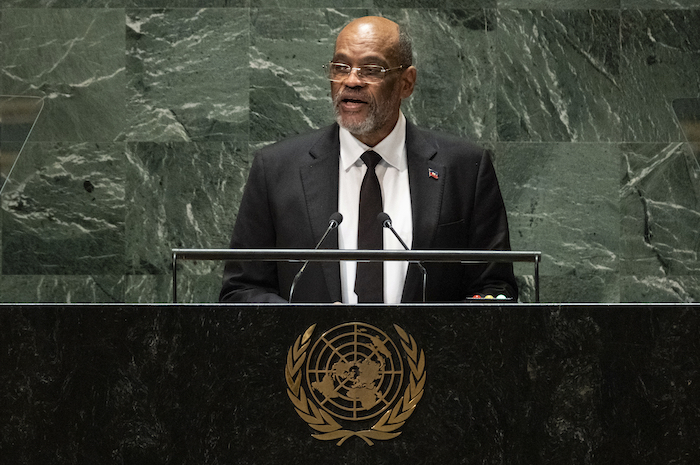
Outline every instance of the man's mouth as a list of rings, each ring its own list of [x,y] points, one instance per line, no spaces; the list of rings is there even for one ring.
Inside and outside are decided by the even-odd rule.
[[[356,110],[369,102],[356,98],[348,97],[341,99],[341,103],[344,109],[349,110]]]

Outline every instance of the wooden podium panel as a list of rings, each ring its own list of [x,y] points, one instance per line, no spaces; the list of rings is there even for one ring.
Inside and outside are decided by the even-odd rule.
[[[700,306],[696,305],[472,305],[353,306],[153,305],[0,305],[0,339],[1,453],[3,463],[198,464],[380,464],[695,463],[700,449]],[[404,363],[404,383],[383,411],[366,420],[337,420],[340,427],[325,427],[344,440],[316,438],[311,419],[324,416],[322,390],[302,380],[296,399],[304,392],[311,414],[306,417],[297,414],[285,372],[302,373],[330,331],[348,332],[353,337],[379,330],[382,334],[362,343],[374,350],[370,357],[387,373],[392,342]],[[341,369],[333,362],[321,361],[336,370],[333,379],[314,378],[348,395],[348,388],[366,389],[379,376],[366,366]],[[406,422],[378,426],[400,435],[391,439],[373,439],[371,445],[357,432],[370,431],[393,408]],[[424,364],[410,365],[407,348],[424,353]],[[299,346],[290,359],[289,352],[311,327],[306,348]],[[425,384],[412,390],[406,386],[424,376]],[[415,408],[397,406],[396,400],[416,403]],[[392,388],[379,382],[381,395]],[[409,337],[405,347],[398,327]]]

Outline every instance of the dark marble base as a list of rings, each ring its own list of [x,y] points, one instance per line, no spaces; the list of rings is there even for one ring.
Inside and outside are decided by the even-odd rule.
[[[3,463],[228,464],[437,464],[668,464],[697,463],[700,447],[700,305],[564,305],[356,307],[334,306],[53,305],[0,305],[0,449]],[[317,324],[312,341],[334,326],[356,320],[382,329],[398,344],[394,323],[402,327],[425,353],[426,392],[396,438],[369,445],[355,436],[340,445],[312,438],[313,430],[297,415],[286,391],[285,370],[289,348],[310,325]]]

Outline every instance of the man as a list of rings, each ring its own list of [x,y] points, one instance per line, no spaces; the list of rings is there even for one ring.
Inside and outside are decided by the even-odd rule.
[[[398,234],[414,249],[510,250],[509,235],[504,206],[489,153],[460,139],[422,130],[407,122],[400,109],[402,101],[413,93],[417,72],[412,63],[411,43],[396,23],[380,17],[366,17],[352,21],[338,35],[332,62],[327,65],[337,123],[311,133],[291,138],[260,150],[253,161],[231,241],[231,248],[314,248],[325,232],[331,215],[338,210],[344,217],[339,227],[324,240],[323,248],[359,249],[403,249],[400,243],[376,219],[376,211],[388,213]],[[344,261],[340,263],[311,262],[294,289],[293,302],[420,302],[422,297],[422,275],[418,265],[387,261],[374,267]],[[459,302],[478,294],[518,298],[511,264],[466,265],[428,263],[427,268],[427,300],[433,302]],[[227,262],[220,298],[223,302],[286,302],[300,264],[264,262]]]

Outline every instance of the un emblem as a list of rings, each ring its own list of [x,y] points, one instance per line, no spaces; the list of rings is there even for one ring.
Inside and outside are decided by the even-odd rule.
[[[407,376],[402,355],[392,339],[380,329],[364,323],[355,322],[340,325],[327,331],[311,346],[311,338],[316,325],[309,327],[304,334],[300,335],[289,350],[285,372],[289,396],[298,415],[312,428],[318,432],[312,436],[321,440],[338,440],[338,446],[352,436],[358,436],[372,446],[374,440],[391,439],[401,434],[400,428],[411,415],[423,394],[426,377],[424,352],[418,350],[414,339],[398,326],[394,325],[406,357],[410,371]]]

